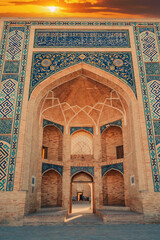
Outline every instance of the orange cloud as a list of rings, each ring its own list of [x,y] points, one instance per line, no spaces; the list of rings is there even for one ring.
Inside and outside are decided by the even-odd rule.
[[[98,0],[64,0],[64,2],[71,4],[78,3],[82,4],[85,3],[96,4],[100,1]]]

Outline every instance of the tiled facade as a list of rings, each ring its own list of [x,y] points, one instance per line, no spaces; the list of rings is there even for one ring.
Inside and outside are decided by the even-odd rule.
[[[37,167],[39,174],[52,169],[58,172],[62,177],[62,202],[66,202],[66,206],[69,199],[65,183],[69,185],[70,177],[81,171],[92,175],[96,181],[102,182],[102,178],[109,170],[114,169],[126,174],[126,180],[135,173],[137,181],[135,191],[128,190],[128,196],[136,195],[136,199],[140,199],[139,192],[146,193],[144,200],[140,205],[151,216],[153,211],[158,215],[155,209],[160,209],[158,202],[160,187],[160,174],[159,170],[160,152],[160,97],[159,93],[160,85],[160,59],[159,55],[160,47],[160,21],[149,22],[151,20],[137,21],[117,21],[105,19],[94,21],[88,19],[79,21],[67,19],[49,20],[49,21],[29,19],[23,20],[16,20],[1,19],[0,23],[3,28],[2,32],[0,48],[0,146],[0,199],[6,194],[16,191],[28,191],[30,178],[35,175],[39,176],[35,169],[36,162],[40,155],[41,144],[37,140],[43,136],[43,127],[55,125],[63,135],[63,163],[59,165],[56,161],[52,163],[44,162],[42,166]],[[126,106],[121,97],[119,99],[124,107],[118,112],[124,112],[124,118],[112,119],[108,122],[94,126],[82,125],[70,125],[68,133],[65,124],[45,117],[42,121],[36,118],[38,114],[29,114],[33,112],[39,113],[39,107],[48,87],[48,91],[55,88],[68,81],[69,75],[79,70],[79,66],[85,66],[87,71],[93,72],[94,68],[96,72],[94,80],[98,82],[98,73],[104,83],[107,76],[115,90],[121,95],[128,96],[132,104]],[[101,134],[110,126],[118,126],[124,129],[124,146],[129,140],[127,129],[128,124],[136,131],[133,135],[133,142],[138,138],[139,147],[135,144],[135,151],[131,151],[128,146],[125,161],[110,164],[100,163],[100,144]],[[69,142],[73,133],[81,130],[88,131],[93,135],[94,149],[94,161],[90,160],[83,163],[68,162],[70,158],[70,147]],[[35,209],[31,202],[32,193],[28,193],[26,200],[28,209]],[[70,109],[66,107],[61,113],[72,111],[77,114],[75,108]],[[147,208],[147,200],[150,204],[153,193],[156,201]],[[112,102],[114,96],[109,100],[112,107],[117,110],[117,104]],[[39,155],[33,154],[36,147]],[[66,80],[62,79],[66,70]],[[137,119],[131,116],[137,113]],[[98,207],[101,200],[96,200]],[[139,176],[142,170],[144,177]],[[42,127],[38,133],[38,125]],[[32,135],[35,140],[31,143]],[[95,192],[99,186],[95,185]],[[36,158],[35,162],[30,159]],[[36,189],[40,188],[37,183]],[[84,112],[83,107],[80,112]],[[37,122],[34,126],[35,118]],[[138,121],[139,126],[135,125]],[[90,119],[92,117],[87,113]]]

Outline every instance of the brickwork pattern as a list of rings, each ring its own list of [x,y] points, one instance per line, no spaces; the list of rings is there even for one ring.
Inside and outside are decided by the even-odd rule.
[[[44,174],[42,178],[41,195],[42,193],[42,207],[46,207],[61,206],[62,204],[62,179],[60,175],[54,171],[51,170],[45,173]]]
[[[111,170],[105,176],[104,174],[103,181],[103,204],[106,205],[113,205],[124,206],[124,184],[123,175],[117,171]]]

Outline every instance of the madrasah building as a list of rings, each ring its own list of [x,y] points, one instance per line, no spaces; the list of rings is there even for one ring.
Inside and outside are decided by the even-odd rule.
[[[117,206],[128,207],[131,211],[143,214],[144,222],[155,222],[160,221],[160,66],[160,20],[146,19],[141,20],[89,19],[60,19],[56,18],[48,19],[40,19],[0,18],[0,25],[0,213],[0,223],[12,223],[16,221],[20,223],[25,215],[32,213],[43,207],[61,207],[72,213],[73,202],[84,200],[90,202],[92,212],[96,212],[108,206]]]

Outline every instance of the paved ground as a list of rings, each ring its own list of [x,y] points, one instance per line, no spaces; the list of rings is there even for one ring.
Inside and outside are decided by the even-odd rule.
[[[39,226],[35,227],[31,226],[19,227],[0,227],[0,240],[102,240],[156,240],[160,240],[160,225],[70,225],[72,226],[66,225],[57,225],[53,226]]]

